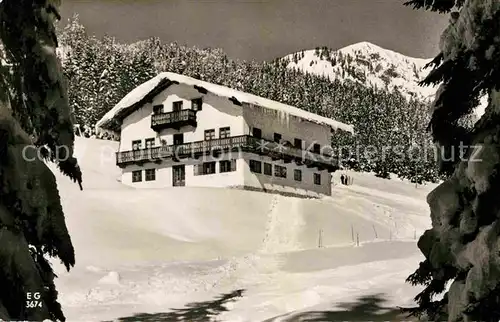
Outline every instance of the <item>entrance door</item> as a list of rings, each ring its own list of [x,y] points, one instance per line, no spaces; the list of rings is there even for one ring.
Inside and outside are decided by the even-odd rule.
[[[176,165],[178,166],[173,166],[172,168],[173,186],[185,186],[185,165]]]

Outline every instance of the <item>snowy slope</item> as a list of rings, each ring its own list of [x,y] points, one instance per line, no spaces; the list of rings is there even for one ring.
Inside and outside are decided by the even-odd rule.
[[[293,54],[285,57],[291,60],[289,67],[318,75],[322,75],[332,79],[351,80],[379,88],[397,89],[408,97],[414,96],[423,99],[431,99],[437,89],[430,87],[421,87],[417,84],[426,76],[430,69],[424,69],[425,65],[429,63],[432,59],[421,59],[408,57],[393,51],[388,50],[367,42],[362,42],[334,51],[320,50],[318,55],[316,49],[304,51],[304,57],[295,62],[293,60]]]
[[[430,224],[424,197],[432,187],[415,187],[404,182],[380,180],[365,174],[354,174],[355,185],[347,187],[335,186],[333,197],[320,200],[307,200],[246,191],[206,188],[136,189],[124,187],[118,180],[119,170],[114,163],[114,152],[117,148],[116,142],[77,138],[76,149],[84,176],[84,191],[56,172],[67,223],[76,251],[76,267],[69,273],[64,272],[59,264],[54,264],[59,277],[57,281],[60,299],[69,321],[100,321],[141,313],[169,312],[171,308],[180,308],[189,302],[209,300],[216,296],[239,288],[247,290],[246,295],[232,306],[232,310],[221,315],[222,321],[260,321],[293,311],[353,298],[375,290],[396,294],[390,305],[405,305],[418,291],[403,283],[421,258],[415,246],[414,236],[422,233]],[[360,247],[354,246],[353,235],[360,240]],[[323,248],[318,248],[321,233]]]
[[[288,55],[283,58],[290,61],[288,67],[296,69],[313,74],[327,77],[332,80],[337,79],[355,81],[370,87],[374,87],[391,91],[398,90],[406,97],[429,101],[433,101],[438,87],[428,86],[423,87],[417,84],[427,76],[431,69],[424,67],[433,59],[423,59],[410,57],[381,47],[368,42],[361,42],[337,50],[323,49],[312,49]],[[483,99],[481,105],[477,110],[478,117],[482,115],[487,104],[487,99]]]

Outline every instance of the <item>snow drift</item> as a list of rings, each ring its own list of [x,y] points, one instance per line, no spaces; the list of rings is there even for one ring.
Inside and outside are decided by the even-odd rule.
[[[396,217],[392,227],[376,220],[376,213],[386,218],[390,212],[398,213],[397,204],[392,208],[382,208],[367,199],[358,190],[357,195],[346,195],[350,188],[338,188],[333,197],[322,200],[292,198],[256,192],[211,188],[197,188],[179,187],[164,189],[136,189],[127,187],[118,182],[121,170],[115,166],[112,151],[116,151],[117,142],[78,138],[76,142],[76,152],[84,174],[84,191],[80,191],[70,181],[56,173],[68,227],[74,244],[78,263],[84,265],[160,261],[206,260],[238,255],[260,250],[271,253],[317,248],[321,229],[323,246],[352,244],[358,235],[361,242],[377,239],[410,238],[414,235],[413,229],[404,230],[404,217],[398,218],[401,222],[398,230]],[[417,206],[414,214],[420,212]],[[419,230],[427,228],[422,224]]]
[[[75,148],[84,176],[83,192],[55,169],[67,224],[76,251],[76,267],[68,273],[57,263],[55,269],[59,277],[56,282],[65,314],[70,321],[106,320],[148,312],[164,312],[191,302],[208,300],[236,289],[248,289],[245,297],[232,304],[230,311],[218,317],[223,321],[260,321],[293,311],[302,310],[335,301],[344,301],[368,292],[377,291],[395,294],[393,305],[401,305],[411,300],[416,291],[403,281],[420,260],[414,238],[430,226],[424,196],[431,187],[417,187],[404,182],[380,180],[365,174],[353,174],[354,186],[333,185],[333,196],[323,199],[301,199],[263,193],[227,189],[178,187],[166,189],[136,189],[124,186],[119,182],[120,170],[115,164],[114,153],[118,147],[117,142],[77,138]],[[358,238],[361,247],[355,247]]]

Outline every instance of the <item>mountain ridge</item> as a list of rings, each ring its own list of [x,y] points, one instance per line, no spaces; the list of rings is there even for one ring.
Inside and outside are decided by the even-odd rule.
[[[355,81],[368,86],[387,89],[391,91],[399,90],[405,97],[428,101],[433,99],[438,87],[425,87],[419,86],[419,82],[425,78],[431,68],[424,68],[432,59],[413,58],[365,41],[357,43],[335,50],[325,47],[319,47],[290,54],[281,59],[289,60],[288,67],[304,72],[326,77],[333,81],[335,79]]]
[[[288,60],[288,68],[328,78],[332,81],[336,79],[343,81],[348,80],[360,83],[369,87],[384,88],[390,91],[398,91],[406,98],[432,103],[439,86],[420,86],[420,82],[429,74],[432,68],[426,66],[431,62],[432,58],[427,59],[411,57],[366,41],[362,41],[336,50],[326,47],[317,47],[313,49],[299,51],[282,57],[281,60]],[[480,105],[476,109],[475,113],[478,118],[483,114],[488,102],[486,96],[481,99]]]

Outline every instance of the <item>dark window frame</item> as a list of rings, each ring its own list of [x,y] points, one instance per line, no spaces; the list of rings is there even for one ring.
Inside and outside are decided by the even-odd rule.
[[[143,149],[142,148],[142,140],[133,140],[132,143],[132,150],[134,151]]]
[[[155,138],[147,138],[149,139],[145,139],[145,148],[147,149],[155,147]],[[152,144],[148,146],[149,141],[150,142],[152,142]]]
[[[283,166],[278,165],[274,165],[274,176],[278,178],[286,179],[287,177],[287,168]]]
[[[208,175],[215,174],[216,172],[216,162],[214,161],[210,161],[212,162],[204,162],[202,165],[202,174],[204,175]]]
[[[236,171],[236,160],[232,159],[234,160],[223,160],[219,161],[219,172],[222,173],[227,173]]]
[[[219,128],[219,138],[221,139],[225,138],[229,138],[230,136],[230,127],[223,127]]]
[[[303,145],[303,140],[301,139],[295,138],[294,141],[294,147],[298,149],[302,149]]]
[[[249,166],[250,170],[252,173],[256,173],[261,174],[262,172],[262,163],[261,161],[253,160],[249,160]]]
[[[216,129],[209,129],[204,131],[204,140],[207,141],[216,139],[215,130]],[[207,139],[207,134],[213,134],[213,136],[212,136]]]
[[[146,169],[145,172],[145,181],[155,181],[156,179],[156,169],[152,168],[154,169]]]
[[[321,174],[319,173],[314,173],[313,176],[313,180],[315,185],[321,185]]]
[[[154,105],[153,108],[153,114],[155,114],[155,115],[163,113],[164,107],[163,103],[158,105]]]
[[[203,102],[203,97],[199,97],[191,100],[191,109],[195,110],[196,111],[200,111],[202,110]]]
[[[132,181],[133,183],[142,182],[142,170],[134,170],[136,171],[132,171]]]
[[[252,130],[252,136],[258,138],[262,138],[262,130],[259,128],[253,127]]]
[[[294,169],[294,180],[300,182],[302,181],[302,170],[298,169]]]
[[[264,163],[263,167],[263,171],[264,175],[271,176],[273,176],[273,165],[270,163]]]
[[[172,111],[174,112],[181,111],[183,108],[183,103],[185,103],[181,100],[177,101],[172,102]]]
[[[178,134],[173,134],[172,139],[173,137],[173,145],[180,145],[184,144],[184,134],[182,133],[176,133]],[[181,139],[181,143],[177,143],[177,138],[179,137],[183,138]]]

